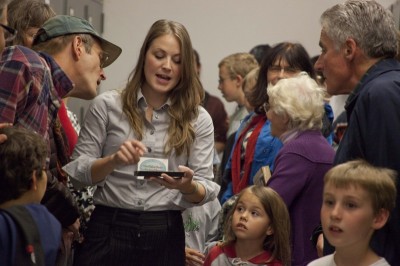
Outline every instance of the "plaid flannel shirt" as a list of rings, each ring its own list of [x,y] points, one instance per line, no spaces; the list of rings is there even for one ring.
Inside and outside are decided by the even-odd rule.
[[[39,53],[22,46],[12,46],[6,48],[2,54],[0,62],[0,122],[6,122],[32,130],[38,133],[48,140],[48,133],[49,123],[55,120],[60,103],[61,97],[65,96],[73,86],[72,82],[65,74],[53,59],[44,53]]]

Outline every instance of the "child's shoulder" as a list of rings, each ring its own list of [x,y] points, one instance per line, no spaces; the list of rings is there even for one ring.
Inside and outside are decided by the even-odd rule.
[[[324,256],[313,261],[308,264],[307,266],[335,266],[334,260],[333,258],[333,254],[325,256]]]
[[[283,265],[281,261],[275,259],[271,261],[269,261],[271,258],[271,253],[268,251],[264,251],[264,252],[257,256],[249,260],[249,262],[254,263],[252,264],[257,265],[276,266],[281,266]]]
[[[215,242],[215,244],[211,247],[210,248],[208,254],[217,256],[222,253],[227,253],[225,252],[231,253],[231,249],[232,249],[231,245],[224,245],[222,241],[217,241],[219,242]]]
[[[379,260],[369,266],[390,266],[390,265],[386,260],[386,259],[382,257],[382,258],[379,259]]]
[[[223,245],[222,242],[217,242],[215,245],[210,248],[207,254],[204,264],[205,266],[218,265],[229,265],[229,258],[234,257],[234,249],[232,245]]]

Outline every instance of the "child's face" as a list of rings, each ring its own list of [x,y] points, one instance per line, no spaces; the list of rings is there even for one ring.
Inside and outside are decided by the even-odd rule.
[[[242,90],[241,83],[236,79],[232,79],[229,74],[228,69],[224,66],[222,65],[219,69],[219,83],[218,88],[221,92],[226,101],[231,102],[237,101],[242,98],[242,94],[244,98],[244,94]]]
[[[26,29],[24,33],[22,34],[23,38],[23,43],[20,45],[23,45],[29,48],[33,47],[32,46],[33,40],[39,29],[39,27],[28,27],[30,28]]]
[[[265,211],[263,206],[260,201],[252,192],[246,191],[239,200],[235,210],[233,214],[231,227],[233,231],[237,238],[237,241],[250,241],[253,243],[258,243],[262,246],[266,236],[273,234],[273,230],[270,224],[270,219]]]
[[[329,183],[324,186],[323,203],[321,211],[321,219],[324,235],[332,245],[336,247],[337,250],[343,248],[360,247],[360,245],[368,246],[372,233],[377,229],[377,219],[374,214],[371,198],[365,190],[359,186],[351,186],[347,188],[338,188]]]

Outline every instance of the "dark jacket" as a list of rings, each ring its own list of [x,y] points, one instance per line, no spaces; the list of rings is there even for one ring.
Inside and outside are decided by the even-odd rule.
[[[400,63],[394,59],[385,59],[372,66],[364,76],[348,99],[345,107],[347,114],[348,126],[341,141],[337,151],[334,164],[339,164],[354,159],[361,158],[376,166],[390,168],[395,170],[400,174]],[[371,245],[378,255],[385,257],[388,262],[392,265],[399,265],[400,243],[400,203],[399,197],[400,189],[400,182],[397,182],[397,191],[398,193],[395,210],[391,212],[391,216],[387,224],[381,229],[376,232],[372,238]]]

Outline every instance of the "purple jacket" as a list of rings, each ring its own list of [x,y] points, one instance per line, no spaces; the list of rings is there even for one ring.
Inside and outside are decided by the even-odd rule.
[[[292,266],[302,265],[306,265],[311,261],[317,258],[317,253],[310,240],[313,230],[320,222],[320,211],[322,204],[323,182],[323,178],[326,172],[332,167],[335,154],[334,150],[318,130],[303,131],[293,139],[285,143],[275,159],[274,171],[267,185],[277,191],[286,203],[289,211],[291,222],[292,260]]]

